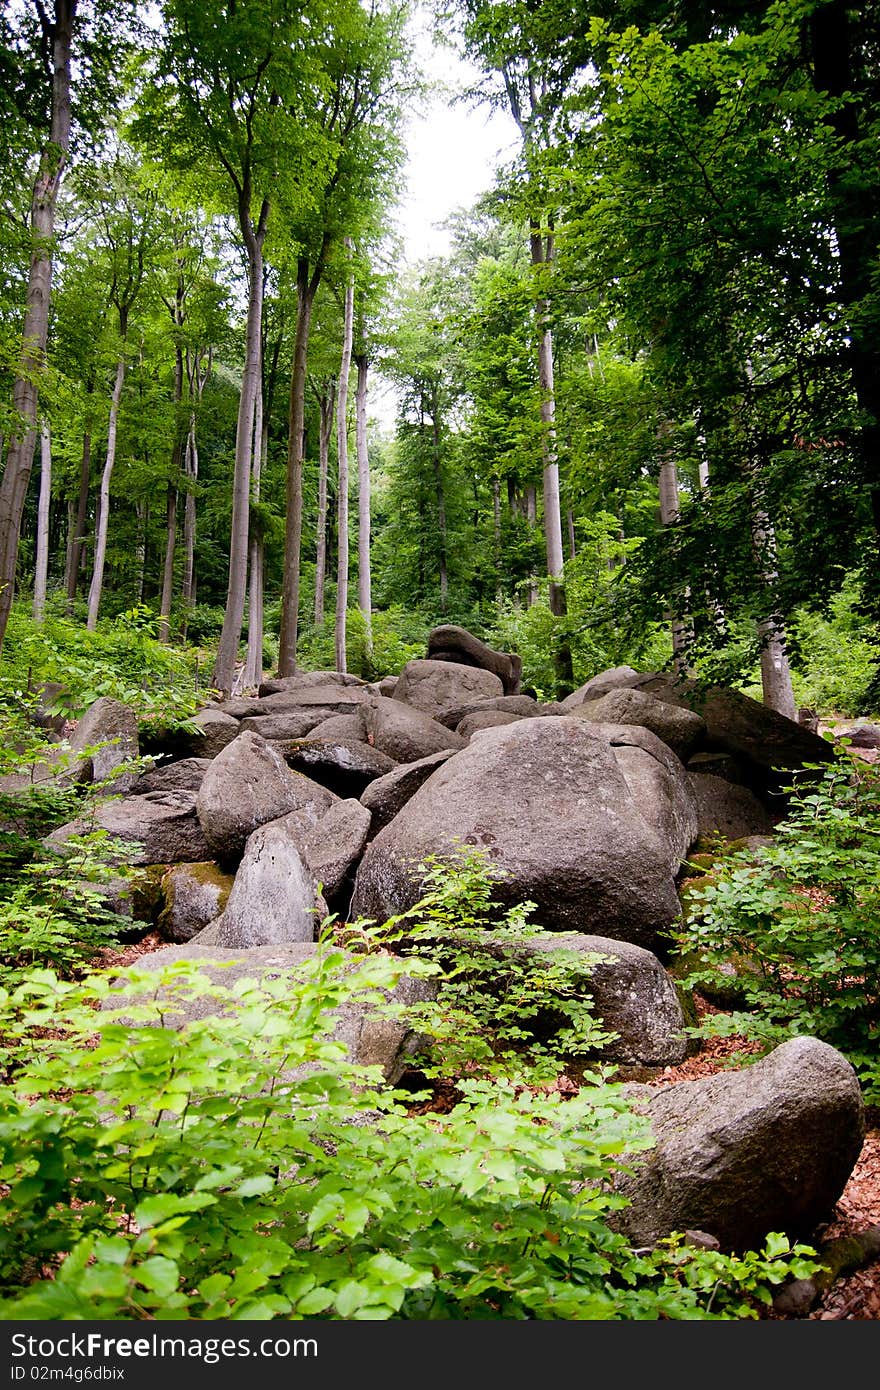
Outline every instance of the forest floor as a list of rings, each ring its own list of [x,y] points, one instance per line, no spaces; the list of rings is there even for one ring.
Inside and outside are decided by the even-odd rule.
[[[880,1223],[880,1107],[867,1113],[867,1132],[861,1153],[829,1223],[815,1233],[815,1238],[825,1241],[859,1234]],[[808,1316],[814,1320],[880,1320],[880,1262],[879,1258],[860,1270],[840,1278],[821,1296]],[[678,1066],[668,1066],[646,1081],[650,1085],[665,1086],[710,1076],[730,1066],[734,1056],[759,1052],[759,1045],[734,1036],[704,1039],[695,1053]],[[104,968],[117,969],[133,964],[141,957],[168,945],[155,930],[145,935],[138,943],[103,950],[98,963]],[[565,1096],[574,1093],[578,1086],[567,1077],[561,1077],[557,1087]],[[437,1096],[436,1109],[448,1109],[455,1102],[443,1094]],[[698,1014],[717,1010],[697,996]],[[774,1320],[797,1320],[775,1312],[768,1315]]]

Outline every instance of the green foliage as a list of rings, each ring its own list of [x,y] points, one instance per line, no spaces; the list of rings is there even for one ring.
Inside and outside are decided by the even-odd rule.
[[[1,1319],[25,1319],[561,1319],[627,1320],[749,1318],[788,1274],[810,1273],[809,1251],[773,1236],[762,1254],[735,1260],[673,1246],[653,1254],[635,1253],[605,1220],[620,1202],[606,1188],[612,1165],[651,1142],[617,1086],[588,1086],[565,1104],[504,1080],[463,1082],[463,1099],[449,1115],[412,1115],[397,1096],[380,1088],[377,1070],[352,1067],[331,1035],[333,1007],[373,1000],[403,972],[427,968],[374,955],[351,971],[338,951],[326,949],[292,973],[223,990],[181,963],[158,976],[131,970],[114,986],[102,975],[74,987],[41,970],[13,992],[0,991],[0,1029],[19,1039],[23,1065],[0,1094],[0,1179],[11,1191],[0,1212]],[[177,1028],[167,1026],[177,995],[211,994],[227,1009]]]
[[[478,848],[460,844],[451,858],[428,857],[419,867],[424,891],[417,906],[377,931],[379,940],[440,967],[437,1000],[407,1010],[407,1016],[418,1020],[433,1043],[423,1068],[426,1076],[496,1075],[540,1085],[557,1078],[569,1060],[597,1054],[614,1035],[602,1030],[592,1013],[589,985],[592,966],[603,957],[558,949],[549,954],[528,951],[528,941],[548,935],[529,919],[536,905],[526,902],[500,912],[492,897],[493,885],[503,876]]]
[[[167,646],[156,641],[157,615],[146,605],[137,605],[91,632],[62,616],[51,613],[41,625],[36,625],[20,604],[12,609],[3,651],[3,684],[13,699],[26,697],[26,692],[49,682],[58,682],[64,689],[52,709],[75,719],[100,696],[110,696],[134,707],[142,732],[185,727],[205,694],[198,691],[199,652]]]
[[[725,980],[719,969],[732,952],[747,958],[756,968],[741,973],[740,982],[746,1004],[743,1012],[709,1016],[702,1025],[702,1033],[739,1034],[765,1042],[768,1048],[791,1036],[807,1034],[819,1037],[844,1053],[856,1068],[869,1101],[880,1101],[880,990],[880,775],[876,768],[842,752],[831,766],[814,769],[815,780],[790,789],[791,808],[775,832],[774,843],[755,852],[743,851],[720,860],[705,888],[688,896],[688,921],[676,938],[680,953],[695,952],[703,964],[687,978],[690,985]]]
[[[821,713],[838,713],[847,716],[875,712],[866,704],[869,688],[876,672],[878,653],[876,627],[858,612],[859,595],[850,579],[831,600],[827,616],[804,609],[797,612],[791,625],[791,636],[795,648],[793,660],[793,682],[796,698],[801,705],[815,708]]]

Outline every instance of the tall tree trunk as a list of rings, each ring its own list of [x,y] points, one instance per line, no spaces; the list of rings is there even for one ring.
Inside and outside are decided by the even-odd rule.
[[[674,459],[665,454],[661,463],[659,477],[659,508],[661,525],[665,527],[673,525],[679,519],[680,509],[677,470]],[[689,644],[690,624],[687,614],[670,613],[668,617],[670,624],[673,652],[673,667],[678,674],[684,675],[689,673],[687,650]]]
[[[353,276],[347,284],[345,298],[343,343],[337,397],[338,495],[337,499],[338,531],[337,586],[335,636],[336,668],[340,673],[347,671],[346,620],[348,600],[348,474],[347,411],[348,389],[352,358],[354,298]],[[345,238],[345,246],[350,257],[352,247],[351,238]]]
[[[325,238],[314,268],[310,276],[308,259],[300,258],[297,269],[297,316],[291,373],[286,498],[286,523],[281,620],[279,638],[279,674],[286,677],[295,673],[298,635],[303,506],[302,486],[305,426],[305,394],[307,374],[307,351],[314,300],[322,277],[329,238]]]
[[[575,524],[573,510],[569,507],[566,514],[569,555],[570,560],[574,561],[576,557],[576,541]]]
[[[109,520],[110,484],[115,462],[118,418],[125,376],[126,364],[123,332],[123,348],[118,359],[110,410],[106,459],[100,485],[92,578],[89,591],[88,602],[87,630],[92,631],[96,629],[102,590]]]
[[[149,516],[149,504],[145,501],[139,501],[135,504],[137,524],[135,549],[136,563],[136,595],[138,604],[143,603],[144,597],[146,566],[146,541]]]
[[[263,652],[264,550],[262,531],[261,527],[251,527],[249,547],[248,644],[244,680],[245,688],[257,688],[263,679],[262,656]],[[255,416],[252,476],[252,497],[255,504],[260,502],[264,441],[262,381],[258,387]]]
[[[493,475],[492,482],[493,508],[493,543],[495,574],[495,595],[496,605],[500,606],[503,596],[502,573],[502,543],[500,479],[497,475]]]
[[[52,85],[49,139],[43,146],[32,195],[30,219],[33,246],[29,270],[23,331],[12,401],[14,418],[22,422],[10,438],[0,491],[0,650],[3,644],[14,593],[20,529],[35,452],[39,383],[44,370],[49,318],[54,228],[57,199],[69,148],[71,119],[70,79],[72,35],[78,0],[56,0],[53,23],[40,11],[44,35],[51,45]]]
[[[68,498],[66,505],[67,515],[67,533],[65,551],[65,560],[63,580],[63,586],[65,595],[69,589],[73,558],[76,529],[76,507],[72,498]]]
[[[80,475],[74,534],[73,534],[69,567],[66,576],[67,612],[71,614],[74,607],[86,541],[91,463],[91,426],[87,424],[83,434]],[[91,382],[86,389],[90,395],[94,386]]]
[[[51,437],[48,423],[44,420],[41,426],[41,467],[39,497],[38,501],[33,610],[32,614],[34,623],[40,624],[44,621],[47,586],[49,545],[49,517],[51,493]]]
[[[786,647],[785,623],[780,613],[770,613],[757,623],[757,629],[761,645],[760,657],[763,704],[797,723],[797,708],[793,692],[790,668]],[[775,530],[767,513],[758,502],[753,513],[751,525],[752,545],[759,577],[769,593],[773,592],[778,580]],[[758,478],[760,469],[756,463],[751,469],[753,477]]]
[[[523,503],[525,516],[529,526],[533,531],[537,526],[537,492],[534,484],[527,484],[523,491]],[[537,604],[539,595],[537,582],[534,577],[534,570],[530,569],[527,590],[527,606],[531,607]]]
[[[174,564],[176,544],[178,489],[183,449],[181,437],[181,405],[183,398],[184,372],[184,358],[182,346],[178,340],[175,351],[174,398],[174,436],[171,459],[171,473],[168,490],[166,518],[166,544],[160,605],[160,613],[157,636],[160,642],[168,642],[173,591]],[[172,319],[178,330],[182,330],[184,319],[184,288],[182,278],[179,278]]]
[[[336,386],[336,382],[328,382],[323,385],[319,400],[320,423],[319,428],[319,466],[318,511],[316,545],[316,570],[314,620],[317,628],[323,624],[325,613],[325,587],[327,567],[328,541],[327,528],[328,502],[329,453],[332,434]]]
[[[254,420],[257,391],[261,375],[261,337],[264,276],[262,250],[269,210],[268,202],[264,200],[256,230],[251,226],[248,202],[242,197],[240,209],[240,224],[247,249],[249,286],[245,361],[237,421],[235,459],[233,479],[229,571],[225,614],[212,676],[212,684],[219,692],[228,693],[233,685],[245,605],[248,557],[249,512]]]
[[[549,581],[549,599],[551,611],[558,616],[564,615],[566,610],[563,572],[564,560],[562,537],[560,486],[555,424],[555,392],[552,331],[549,320],[550,304],[543,292],[536,302],[536,319],[539,335],[538,356],[541,403],[543,475],[543,506],[546,558]],[[537,226],[533,224],[530,235],[531,260],[534,267],[548,266],[553,260],[553,234],[543,235]]]
[[[358,473],[358,605],[363,615],[365,626],[365,651],[368,661],[372,656],[371,527],[371,504],[370,473],[367,434],[367,403],[368,359],[366,353],[359,353],[355,359],[357,370],[356,393],[356,442]]]
[[[185,443],[183,468],[186,488],[183,531],[183,563],[181,583],[181,639],[186,640],[189,613],[195,601],[195,588],[194,569],[197,520],[196,509],[196,491],[199,463],[197,436],[197,420],[196,403],[200,402],[205,386],[210,378],[213,362],[213,351],[209,348],[205,354],[199,349],[192,356],[186,355],[186,373],[191,404],[188,429]]]
[[[442,446],[440,422],[439,391],[436,381],[433,386],[430,400],[432,427],[432,458],[437,506],[437,520],[439,540],[439,580],[441,613],[445,615],[448,608],[448,538],[445,494],[442,470]]]
[[[173,591],[174,564],[176,544],[178,493],[176,485],[169,481],[166,503],[166,541],[164,558],[159,621],[157,629],[158,640],[162,643],[167,643],[169,638],[170,617]],[[177,457],[176,477],[179,470],[179,445],[175,443],[175,453]]]

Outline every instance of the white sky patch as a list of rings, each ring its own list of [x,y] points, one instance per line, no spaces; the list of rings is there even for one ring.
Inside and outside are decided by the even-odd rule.
[[[407,132],[408,159],[405,170],[406,187],[396,221],[404,242],[404,260],[409,264],[450,251],[450,237],[441,224],[453,211],[470,207],[479,195],[492,187],[496,168],[510,158],[517,148],[518,131],[506,112],[454,99],[477,81],[480,73],[451,48],[434,46],[424,20],[417,17],[414,27],[418,59],[427,80],[438,85],[426,100],[424,111],[410,115]]]
[[[427,258],[445,256],[451,249],[451,235],[442,225],[454,211],[469,209],[480,195],[493,187],[496,169],[512,158],[518,146],[519,133],[510,115],[485,104],[454,100],[477,82],[480,73],[452,48],[434,46],[425,16],[418,12],[413,21],[417,59],[425,77],[435,88],[426,97],[421,110],[410,113],[405,134],[408,153],[404,174],[405,185],[393,223],[402,239],[402,261],[410,267]],[[368,414],[384,430],[393,429],[397,401],[394,387],[377,373],[371,379]]]

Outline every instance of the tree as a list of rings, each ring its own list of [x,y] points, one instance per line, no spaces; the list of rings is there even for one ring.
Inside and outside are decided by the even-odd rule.
[[[14,423],[0,487],[0,649],[3,643],[13,597],[20,530],[36,444],[40,382],[45,366],[52,282],[56,205],[70,150],[74,113],[80,125],[97,132],[114,95],[123,52],[130,36],[123,21],[128,7],[117,2],[91,6],[81,0],[58,0],[49,8],[34,0],[38,25],[35,37],[47,87],[36,174],[34,179],[30,214],[31,252],[26,291],[24,320],[12,397]],[[78,81],[74,82],[73,53],[79,58]],[[39,111],[40,101],[23,103],[30,112]]]
[[[136,125],[142,139],[160,149],[166,161],[177,168],[201,163],[209,175],[214,206],[232,205],[246,260],[248,293],[244,361],[236,435],[228,579],[225,614],[212,680],[218,691],[232,688],[244,613],[248,559],[248,533],[255,416],[260,372],[264,248],[273,200],[280,195],[280,184],[291,180],[301,191],[308,185],[304,158],[315,129],[307,116],[317,102],[323,79],[311,17],[298,4],[260,2],[207,7],[192,0],[168,0],[163,10],[166,29],[152,84],[144,90],[144,114]]]
[[[338,517],[337,532],[338,540],[337,587],[335,637],[336,669],[341,672],[347,671],[346,630],[346,618],[348,602],[348,569],[349,555],[348,532],[348,395],[352,358],[354,307],[354,285],[352,276],[346,286],[342,351],[337,394],[337,433],[338,479],[337,497]],[[352,240],[346,237],[345,246],[350,258],[352,251]]]
[[[328,31],[323,58],[330,82],[316,115],[323,145],[315,144],[313,159],[318,181],[315,197],[290,208],[286,229],[295,249],[297,317],[290,385],[285,551],[279,653],[279,675],[295,673],[298,636],[303,509],[304,427],[308,344],[315,298],[332,256],[348,235],[362,246],[376,233],[383,206],[392,196],[394,175],[401,165],[402,151],[398,133],[399,108],[406,55],[404,40],[405,5],[389,0],[386,9],[373,4],[368,11],[351,0],[340,1],[334,29]]]

